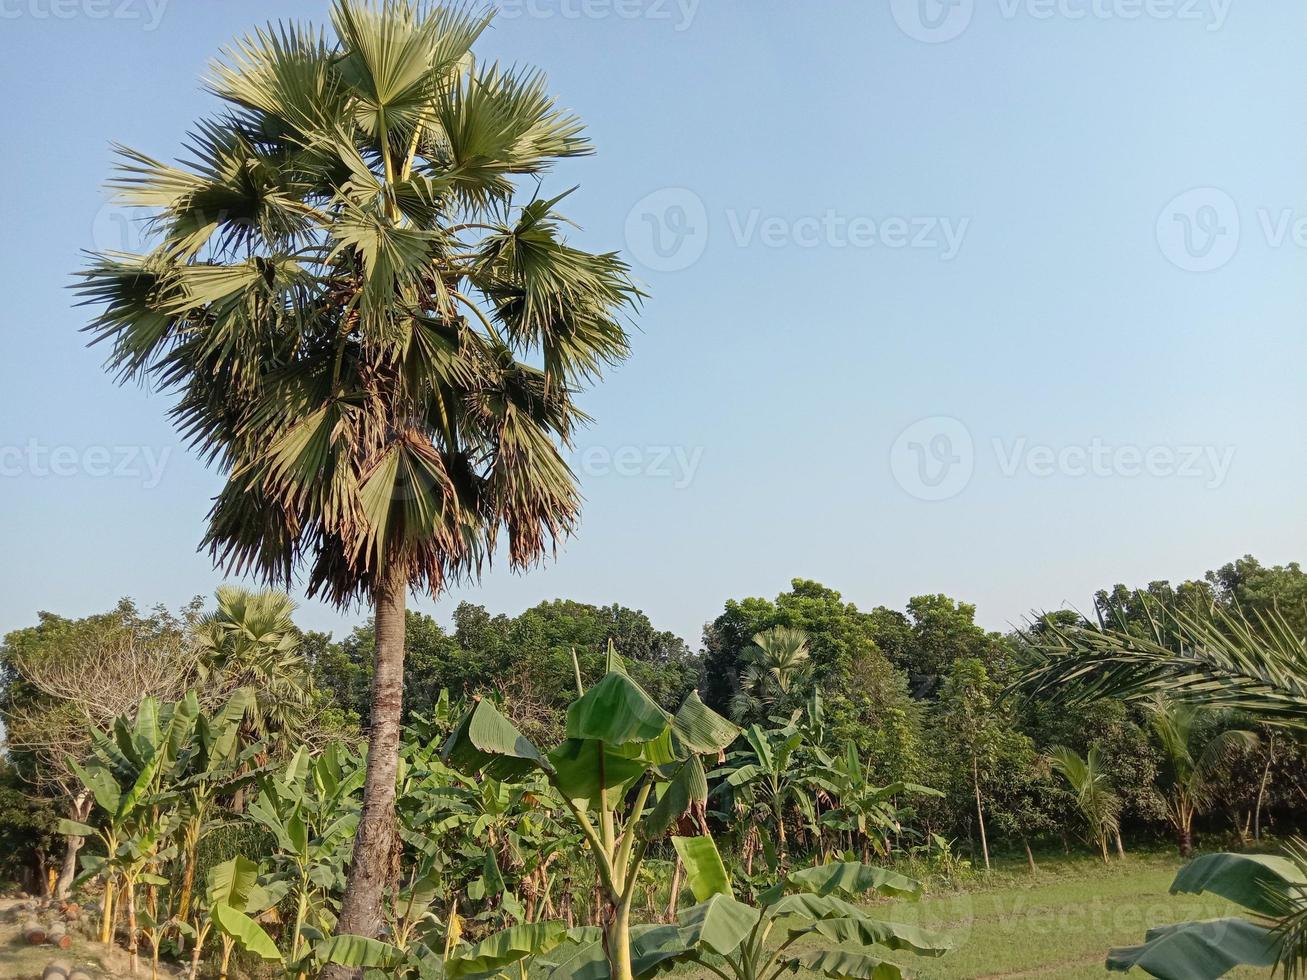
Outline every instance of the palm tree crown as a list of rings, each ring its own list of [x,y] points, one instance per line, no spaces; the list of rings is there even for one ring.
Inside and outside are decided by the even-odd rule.
[[[555,107],[538,73],[478,65],[469,50],[489,21],[410,0],[336,0],[332,12],[335,39],[304,25],[270,27],[238,41],[213,67],[208,86],[224,103],[221,113],[200,123],[187,145],[190,161],[175,167],[126,148],[115,188],[123,205],[153,209],[157,248],[145,255],[100,254],[85,271],[80,292],[102,311],[89,329],[112,348],[110,362],[123,379],[145,380],[181,395],[172,413],[178,428],[228,479],[211,512],[206,543],[219,563],[284,584],[306,563],[308,590],[340,603],[374,594],[383,570],[430,589],[481,569],[503,531],[514,566],[530,565],[574,526],[579,495],[560,448],[585,419],[574,401],[577,386],[626,354],[628,341],[618,316],[640,296],[617,256],[584,252],[565,242],[558,198],[518,200],[517,181],[543,174],[557,160],[591,152],[577,117]]]
[[[300,734],[310,707],[311,679],[301,650],[301,635],[292,620],[295,605],[287,594],[275,591],[254,592],[226,585],[217,590],[217,610],[201,619],[192,629],[192,640],[196,649],[198,671],[207,688],[206,695],[216,703],[225,702],[237,691],[245,688],[252,693],[245,720],[253,738],[261,739],[271,736],[290,741]]]
[[[745,666],[740,679],[740,688],[733,697],[731,711],[736,720],[770,709],[790,691],[795,680],[806,667],[809,659],[808,635],[801,629],[779,626],[757,633],[753,638],[754,645],[745,650],[742,656]]]

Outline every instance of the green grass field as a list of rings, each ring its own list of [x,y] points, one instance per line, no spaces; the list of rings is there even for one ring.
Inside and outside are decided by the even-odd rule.
[[[941,958],[915,958],[908,954],[886,954],[918,980],[996,980],[1000,978],[1055,978],[1059,980],[1102,980],[1122,974],[1108,974],[1103,963],[1110,947],[1140,943],[1150,926],[1240,914],[1239,908],[1222,900],[1204,896],[1172,896],[1168,889],[1182,862],[1174,852],[1134,853],[1107,866],[1090,857],[1040,857],[1038,873],[1029,873],[1024,858],[998,861],[993,872],[959,889],[929,893],[918,903],[886,903],[882,917],[912,923],[943,932],[951,938],[954,948]],[[1227,975],[1232,978],[1269,977],[1269,971],[1241,969]],[[1146,980],[1146,975],[1134,970],[1130,975]]]
[[[891,917],[936,928],[952,936],[954,949],[941,959],[898,959],[919,980],[981,980],[985,978],[1039,977],[1072,980],[1109,977],[1103,963],[1109,947],[1139,943],[1150,926],[1236,914],[1238,909],[1222,900],[1203,896],[1172,896],[1168,889],[1181,862],[1173,853],[1134,854],[1107,867],[1090,858],[1043,858],[1037,875],[1028,873],[1024,861],[1000,864],[989,881],[975,881],[966,890],[926,896],[918,906],[899,906]],[[1239,970],[1229,977],[1267,976],[1268,971]]]

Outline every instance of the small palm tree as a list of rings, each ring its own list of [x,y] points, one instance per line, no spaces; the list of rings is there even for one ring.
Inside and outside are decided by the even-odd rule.
[[[1108,844],[1110,836],[1119,830],[1120,800],[1112,790],[1102,762],[1099,746],[1090,747],[1087,757],[1082,757],[1067,746],[1055,746],[1048,754],[1053,767],[1065,777],[1078,807],[1084,817],[1090,835],[1097,843],[1104,863],[1108,863]]]
[[[1255,749],[1261,743],[1255,732],[1242,729],[1219,730],[1220,719],[1212,712],[1194,705],[1171,702],[1159,697],[1152,707],[1151,721],[1162,747],[1168,766],[1171,784],[1166,796],[1168,818],[1176,834],[1181,857],[1191,857],[1193,849],[1193,819],[1212,802],[1213,780],[1230,760],[1241,752]]]
[[[742,656],[745,666],[740,679],[740,688],[732,700],[731,713],[737,722],[747,716],[765,713],[786,697],[805,670],[809,661],[808,637],[804,630],[779,626],[753,636],[754,645],[746,649]]]
[[[629,351],[622,318],[641,296],[616,254],[587,252],[568,243],[558,198],[538,195],[539,179],[556,161],[592,152],[579,118],[557,107],[538,72],[478,63],[470,51],[490,19],[413,0],[334,0],[331,32],[300,24],[275,25],[240,40],[213,66],[207,85],[223,102],[220,113],[197,124],[180,167],[126,149],[116,186],[121,204],[152,209],[157,248],[145,255],[97,254],[83,274],[82,296],[99,309],[92,336],[110,346],[109,367],[120,376],[179,394],[172,417],[200,454],[226,474],[204,539],[217,565],[286,586],[302,566],[308,592],[345,607],[360,599],[375,607],[376,639],[364,807],[337,931],[375,936],[393,847],[407,601],[410,588],[438,594],[452,581],[477,576],[501,547],[512,567],[531,567],[576,526],[579,490],[561,451],[587,418],[575,404],[578,390]]]
[[[192,629],[200,678],[206,687],[206,701],[225,702],[237,691],[246,687],[255,693],[245,724],[249,738],[293,741],[303,727],[310,704],[311,679],[300,651],[301,635],[291,619],[296,606],[286,593],[273,590],[257,592],[227,585],[216,590],[217,610],[198,621]]]

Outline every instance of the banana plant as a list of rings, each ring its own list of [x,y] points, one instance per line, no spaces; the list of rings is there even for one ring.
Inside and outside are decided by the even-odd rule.
[[[302,747],[281,771],[259,774],[259,794],[247,814],[270,833],[276,845],[270,859],[274,869],[268,880],[282,886],[294,897],[295,909],[285,961],[290,972],[303,975],[313,954],[312,944],[325,936],[336,924],[331,896],[342,893],[345,883],[345,867],[361,810],[357,795],[367,774],[362,758],[333,742],[315,759]]]
[[[805,734],[797,716],[780,728],[766,729],[755,723],[742,733],[748,747],[729,754],[726,765],[710,774],[723,780],[713,792],[732,794],[737,804],[743,804],[774,829],[779,862],[783,865],[788,856],[787,812],[805,798],[808,779],[806,769],[796,764],[797,756],[806,743]]]
[[[1246,908],[1256,919],[1232,917],[1162,926],[1149,931],[1142,945],[1111,950],[1106,963],[1109,970],[1125,972],[1135,968],[1162,980],[1214,980],[1240,965],[1262,968],[1277,968],[1288,978],[1301,976],[1307,964],[1307,845],[1295,840],[1285,856],[1223,853],[1204,855],[1182,868],[1172,884],[1171,893],[1214,894]]]
[[[735,898],[732,883],[711,837],[673,838],[677,852],[686,866],[690,887],[699,903],[681,911],[674,924],[641,926],[632,931],[633,973],[645,978],[689,962],[725,980],[771,980],[803,970],[839,980],[902,980],[901,967],[883,958],[883,951],[905,952],[920,956],[940,956],[950,948],[946,938],[912,925],[875,918],[853,901],[872,895],[915,900],[921,896],[921,884],[895,872],[856,862],[821,865],[788,874],[758,896],[754,905]],[[580,946],[543,973],[543,980],[602,979],[602,959],[594,944]],[[803,952],[792,949],[802,940]]]
[[[130,950],[135,957],[137,931],[135,886],[163,843],[161,810],[170,807],[172,787],[166,781],[190,737],[199,711],[198,698],[190,691],[180,703],[162,705],[152,697],[143,698],[134,716],[116,718],[109,733],[93,730],[89,755],[84,766],[69,758],[70,767],[93,796],[103,816],[98,826],[69,820],[60,821],[59,832],[75,836],[100,838],[104,854],[84,856],[82,879],[101,877],[105,881],[99,940],[107,946],[111,945],[120,896],[127,913]]]
[[[520,925],[498,933],[473,946],[462,946],[449,952],[444,961],[444,972],[448,980],[526,980],[529,976],[556,969],[559,961],[569,962],[578,950],[601,946],[602,931],[595,927],[568,928],[560,921],[545,921]]]
[[[809,777],[811,784],[826,791],[836,802],[836,806],[822,815],[820,823],[861,842],[862,862],[868,861],[872,854],[883,857],[889,854],[894,839],[901,831],[903,819],[911,812],[898,806],[898,798],[905,795],[943,797],[942,793],[930,787],[899,781],[883,786],[873,785],[869,766],[864,766],[854,745],[849,741],[843,754],[833,760],[818,752],[819,763],[812,768]]]
[[[207,877],[205,893],[197,911],[197,919],[194,925],[182,923],[180,929],[193,939],[190,980],[197,980],[202,950],[209,936],[216,933],[220,938],[222,950],[219,968],[219,980],[227,980],[231,954],[239,946],[266,961],[285,963],[284,957],[270,936],[257,922],[257,917],[278,904],[288,891],[283,882],[261,883],[258,865],[246,858],[238,856],[211,869]]]
[[[607,674],[568,708],[565,742],[544,753],[503,717],[490,700],[479,700],[455,729],[443,751],[444,762],[459,771],[507,781],[541,773],[562,802],[565,818],[581,832],[594,864],[603,904],[601,946],[611,980],[634,980],[631,910],[638,892],[638,877],[650,844],[669,832],[688,811],[703,817],[707,796],[707,782],[702,757],[718,757],[737,736],[739,730],[692,695],[674,716],[666,712],[629,677],[621,660],[610,648]]]
[[[195,880],[198,847],[205,834],[216,825],[213,815],[217,801],[256,779],[259,771],[252,763],[264,750],[263,742],[243,746],[240,738],[242,725],[248,713],[254,709],[256,697],[251,688],[241,688],[236,690],[224,705],[211,717],[201,714],[195,719],[193,737],[178,762],[176,786],[180,824],[178,833],[182,864],[182,874],[176,916],[183,923],[189,919]]]

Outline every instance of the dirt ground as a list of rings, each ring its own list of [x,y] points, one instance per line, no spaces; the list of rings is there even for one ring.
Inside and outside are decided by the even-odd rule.
[[[108,951],[75,927],[68,930],[73,942],[69,950],[61,950],[51,945],[33,946],[28,944],[22,934],[24,924],[34,918],[47,924],[59,917],[57,909],[29,910],[24,899],[0,899],[0,977],[4,980],[43,980],[49,967],[55,964],[64,971],[52,975],[61,980],[78,969],[93,980],[133,980],[126,953],[119,950]],[[148,955],[142,958],[136,980],[151,977]],[[172,980],[179,975],[170,970],[161,970],[160,979]]]

